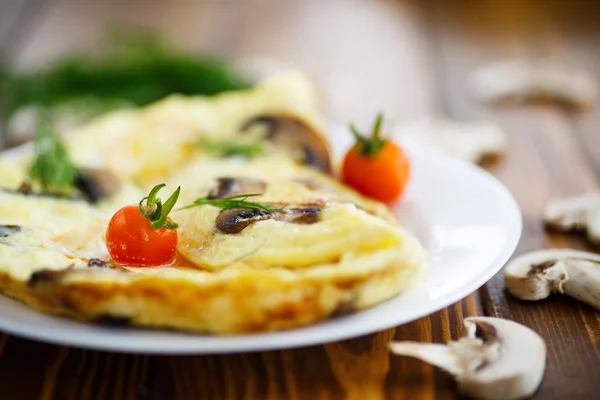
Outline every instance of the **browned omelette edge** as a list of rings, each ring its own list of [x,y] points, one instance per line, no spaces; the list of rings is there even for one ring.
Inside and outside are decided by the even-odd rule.
[[[27,283],[12,279],[5,274],[0,276],[0,289],[3,294],[21,301],[40,311],[86,321],[113,319],[135,325],[160,328],[172,328],[190,331],[223,334],[279,330],[302,326],[318,322],[338,314],[366,308],[375,305],[411,288],[423,276],[426,266],[424,254],[412,253],[407,260],[397,260],[373,270],[366,269],[355,276],[335,274],[327,279],[318,279],[314,277],[283,279],[266,271],[251,271],[245,276],[204,285],[180,279],[166,279],[162,277],[134,275],[122,282],[102,282],[93,280],[69,279],[75,275],[87,274],[91,270],[69,270]]]

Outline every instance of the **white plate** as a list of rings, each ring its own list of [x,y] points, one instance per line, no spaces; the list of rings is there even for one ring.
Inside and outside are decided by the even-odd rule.
[[[522,225],[520,212],[513,198],[503,185],[487,172],[461,161],[424,149],[410,148],[409,152],[413,167],[412,179],[403,199],[395,208],[396,214],[421,241],[429,256],[430,270],[424,282],[412,291],[397,297],[373,308],[304,328],[274,333],[217,337],[131,328],[100,327],[42,314],[10,299],[0,296],[0,330],[16,335],[44,341],[80,347],[127,352],[165,354],[195,354],[224,353],[276,349],[303,346],[335,341],[367,334],[409,322],[434,312],[464,298],[488,281],[504,264],[512,254],[519,240]],[[336,144],[338,155],[348,142]],[[339,139],[348,135],[334,136]]]

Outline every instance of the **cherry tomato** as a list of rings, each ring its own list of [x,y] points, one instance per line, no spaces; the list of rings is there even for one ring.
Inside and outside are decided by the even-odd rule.
[[[109,253],[116,263],[131,266],[155,266],[169,263],[175,257],[178,238],[176,229],[168,229],[164,227],[156,229],[151,226],[149,220],[141,213],[138,205],[129,205],[116,212],[109,222],[106,234],[106,242]]]
[[[382,116],[380,114],[374,126],[372,137],[367,138],[359,134],[354,127],[350,127],[358,142],[347,153],[343,161],[342,172],[342,178],[345,183],[365,195],[386,203],[390,203],[399,198],[403,191],[410,177],[410,161],[406,154],[401,147],[392,142],[379,137]]]

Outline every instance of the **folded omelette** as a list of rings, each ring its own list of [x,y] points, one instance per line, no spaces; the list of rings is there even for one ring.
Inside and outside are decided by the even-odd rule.
[[[54,197],[33,190],[21,190],[34,154],[31,144],[0,154],[0,292],[44,312],[87,321],[115,321],[133,325],[223,334],[284,329],[315,323],[338,315],[370,307],[412,288],[423,276],[427,266],[424,252],[418,241],[396,221],[385,205],[364,197],[337,181],[336,167],[323,134],[314,87],[301,73],[289,72],[274,77],[249,90],[226,93],[213,97],[170,97],[147,107],[113,112],[62,135],[75,165],[94,176],[99,195],[95,199]],[[181,187],[180,204],[188,204],[202,196],[224,197],[242,193],[258,194],[253,201],[282,205],[295,211],[282,219],[269,214],[251,215],[208,205],[173,211],[170,215],[178,224],[177,256],[171,264],[154,267],[131,267],[111,262],[105,243],[106,224],[120,207],[138,203],[155,184],[164,183],[170,188]],[[216,154],[203,145],[207,141],[265,143],[265,151],[251,156]]]

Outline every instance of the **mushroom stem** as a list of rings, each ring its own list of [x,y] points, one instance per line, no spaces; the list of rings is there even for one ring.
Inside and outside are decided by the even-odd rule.
[[[470,397],[485,400],[504,400],[521,399],[531,396],[539,387],[545,367],[546,347],[542,338],[529,328],[514,322],[498,318],[486,317],[471,317],[464,320],[466,335],[457,341],[451,341],[447,345],[411,342],[390,342],[390,351],[396,354],[411,356],[440,367],[453,375],[457,382],[459,392]]]
[[[407,341],[403,342],[392,342],[390,345],[391,352],[400,355],[408,356],[416,358],[445,370],[451,374],[457,376],[462,372],[462,367],[460,364],[460,359],[455,352],[446,345],[429,343],[423,343]]]
[[[562,287],[565,294],[584,302],[600,310],[600,263],[586,260],[567,260],[565,263],[568,279],[566,279]]]
[[[506,286],[510,293],[518,299],[534,301],[547,298],[551,293],[563,293],[588,304],[600,310],[600,255],[582,251],[566,249],[553,249],[536,251],[520,256],[505,266],[504,273]]]

